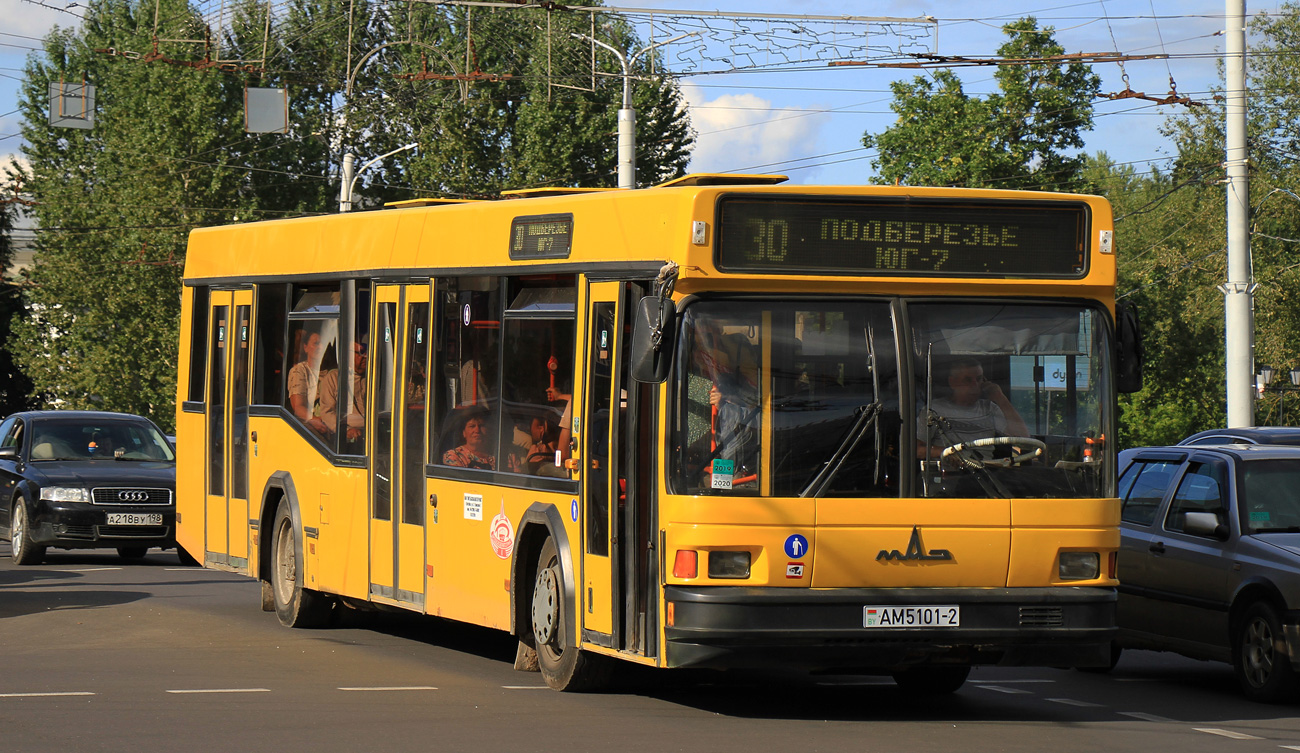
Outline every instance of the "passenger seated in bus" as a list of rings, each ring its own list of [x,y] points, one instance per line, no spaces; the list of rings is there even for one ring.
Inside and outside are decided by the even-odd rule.
[[[937,379],[930,410],[944,422],[937,426],[929,426],[929,417],[923,409],[917,423],[918,450],[924,458],[938,459],[943,449],[955,444],[999,436],[1028,436],[1029,428],[997,384],[985,378],[981,363],[973,357],[957,357],[945,364],[943,380]],[[931,444],[927,446],[926,437],[930,437]]]
[[[323,346],[319,332],[300,330],[300,344],[297,350],[297,362],[290,370],[288,380],[288,394],[290,411],[301,421],[308,422],[313,418],[319,383],[319,374],[318,370]]]
[[[449,466],[492,470],[496,470],[496,459],[490,452],[490,431],[488,423],[488,415],[486,411],[468,411],[459,435],[463,440],[462,444],[446,451],[442,459],[443,464]]]
[[[351,402],[345,416],[347,441],[355,442],[363,438],[365,425],[366,383],[368,360],[368,346],[364,339],[359,342],[352,342],[353,362],[351,372]],[[325,435],[333,435],[337,430],[338,375],[339,369],[331,369],[322,374],[319,381],[319,417],[308,420],[308,425]]]
[[[707,461],[714,459],[735,461],[734,474],[735,479],[745,479],[756,473],[757,436],[755,431],[757,398],[755,361],[748,353],[747,341],[742,338],[724,339],[713,322],[697,320],[694,345],[686,383],[687,423],[687,455],[700,473],[712,473]]]

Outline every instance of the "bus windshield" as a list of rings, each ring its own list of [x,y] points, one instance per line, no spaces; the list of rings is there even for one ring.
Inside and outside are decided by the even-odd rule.
[[[1111,456],[1103,435],[1110,419],[1109,335],[1100,309],[1077,305],[953,302],[917,302],[905,306],[909,329],[897,332],[891,300],[825,300],[813,301],[700,301],[684,310],[676,360],[672,455],[675,488],[687,494],[780,497],[983,497],[1090,498],[1108,494],[1103,469]],[[900,364],[900,351],[913,356]]]

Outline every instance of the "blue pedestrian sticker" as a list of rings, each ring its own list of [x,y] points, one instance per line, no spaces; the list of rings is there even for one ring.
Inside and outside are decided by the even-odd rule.
[[[804,536],[797,534],[793,534],[785,540],[784,548],[785,552],[790,558],[797,559],[805,556],[808,550],[808,541]]]
[[[571,507],[571,518],[573,522],[577,522],[579,515],[579,509],[578,502],[576,498],[572,500]]]

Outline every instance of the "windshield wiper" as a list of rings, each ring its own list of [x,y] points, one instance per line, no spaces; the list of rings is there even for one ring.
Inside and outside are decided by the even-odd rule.
[[[867,430],[875,425],[881,409],[881,402],[877,401],[866,405],[859,406],[856,411],[857,415],[855,422],[834,452],[824,464],[821,470],[797,496],[801,497],[820,496],[826,489],[865,435]]]

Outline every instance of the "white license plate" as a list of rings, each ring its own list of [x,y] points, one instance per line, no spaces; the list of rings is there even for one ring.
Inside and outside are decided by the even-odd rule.
[[[958,627],[960,623],[960,607],[953,605],[925,606],[869,606],[864,606],[863,617],[863,628],[931,628]]]
[[[163,521],[163,516],[159,513],[149,514],[127,513],[107,513],[107,525],[161,525]]]

